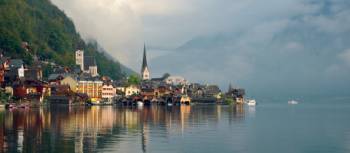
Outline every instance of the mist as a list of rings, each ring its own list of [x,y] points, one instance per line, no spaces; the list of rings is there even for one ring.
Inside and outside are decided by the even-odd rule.
[[[288,93],[297,95],[302,93],[315,94],[327,94],[331,93],[349,95],[350,87],[350,20],[350,2],[345,0],[268,0],[264,1],[254,0],[180,0],[176,1],[170,0],[143,1],[135,0],[52,0],[53,3],[63,10],[71,17],[82,36],[87,39],[92,38],[96,40],[116,59],[138,72],[140,68],[143,43],[147,45],[150,70],[153,77],[158,77],[167,72],[171,74],[183,76],[192,82],[218,84],[225,90],[229,83],[245,88],[252,94],[281,94]]]

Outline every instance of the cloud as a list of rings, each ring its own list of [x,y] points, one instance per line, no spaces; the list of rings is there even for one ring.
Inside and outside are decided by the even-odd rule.
[[[80,34],[86,39],[94,39],[97,41],[115,58],[134,69],[138,67],[138,62],[142,61],[139,55],[142,51],[144,39],[143,38],[143,29],[142,22],[138,15],[132,9],[128,1],[114,0],[52,0],[52,2],[65,11],[68,16],[72,18]]]
[[[339,54],[338,53],[338,58],[342,60],[346,65],[350,67],[350,49],[348,49],[343,52]]]
[[[153,77],[159,76],[166,72],[177,75],[182,75],[194,82],[200,82],[219,83],[224,90],[230,81],[251,91],[276,91],[280,92],[283,90],[287,92],[296,91],[303,92],[339,89],[350,89],[344,83],[350,80],[350,74],[347,70],[349,64],[350,32],[350,0],[267,0],[263,1],[253,0],[153,0],[52,0],[71,17],[84,37],[91,37],[96,39],[113,55],[118,59],[136,70],[140,70],[142,44],[145,40],[148,48],[149,63]]]

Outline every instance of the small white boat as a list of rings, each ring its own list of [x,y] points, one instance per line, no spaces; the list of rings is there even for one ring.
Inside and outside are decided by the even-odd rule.
[[[142,101],[138,101],[137,104],[137,106],[143,106],[144,104]]]
[[[173,106],[173,104],[171,103],[167,103],[167,106]]]
[[[256,104],[256,100],[252,99],[250,100],[248,100],[247,103],[248,106],[255,106]]]
[[[298,101],[294,100],[290,100],[289,102],[288,100],[288,104],[293,105],[295,105],[299,103]]]

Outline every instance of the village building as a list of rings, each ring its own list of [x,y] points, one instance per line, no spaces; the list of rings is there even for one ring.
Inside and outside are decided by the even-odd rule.
[[[48,84],[49,83],[37,80],[27,80],[23,81],[18,81],[13,84],[13,96],[19,99],[35,100],[41,102],[43,102],[44,97],[50,96],[51,94],[51,89]]]
[[[244,100],[245,90],[240,88],[234,88],[230,85],[232,84],[230,84],[228,91],[226,94],[227,97],[234,98],[232,99],[236,101],[236,103],[240,103],[240,104],[244,103]]]
[[[94,77],[98,76],[98,70],[95,58],[91,56],[85,56],[84,59],[84,72],[87,73],[91,74],[92,77]]]
[[[103,84],[102,89],[102,99],[107,99],[109,100],[115,97],[116,95],[116,88],[113,88],[115,87],[111,84]]]
[[[89,98],[93,101],[97,101],[101,100],[102,96],[102,90],[103,82],[99,79],[95,77],[96,78],[87,78],[81,77],[83,78],[78,78],[78,82],[77,91],[79,93],[83,93],[87,94]]]
[[[75,54],[76,60],[76,65],[80,66],[81,71],[84,71],[84,51],[80,50],[77,50]]]
[[[184,85],[188,84],[187,80],[183,77],[179,76],[170,76],[165,79],[165,80],[167,84],[174,85]]]
[[[140,93],[143,98],[145,99],[152,100],[155,96],[155,90],[152,88],[142,88]]]
[[[131,96],[137,94],[141,93],[140,92],[140,87],[137,85],[130,85],[126,87],[125,90],[125,96]]]
[[[67,85],[69,86],[71,91],[73,92],[77,92],[77,88],[78,82],[75,77],[71,76],[73,75],[69,75],[65,77],[63,77],[65,78],[61,80],[60,84],[63,85]]]
[[[8,69],[4,71],[4,85],[7,86],[11,86],[13,82],[20,80],[24,80],[24,76],[25,70],[23,61],[20,59],[11,59],[9,63]]]
[[[95,77],[99,75],[98,73],[98,69],[95,58],[92,56],[86,56],[84,55],[84,51],[80,50],[77,50],[75,54],[76,65],[80,66],[80,68],[82,72],[91,74],[91,76]]]
[[[31,66],[26,66],[24,70],[25,71],[24,74],[24,78],[27,80],[43,80],[43,75],[41,63],[36,55],[33,56],[34,61]]]
[[[161,85],[157,87],[154,89],[154,96],[157,98],[163,97],[171,94],[171,91],[167,85]]]
[[[9,68],[16,74],[18,78],[24,78],[25,74],[24,75],[25,71],[24,64],[23,60],[19,59],[11,59],[10,62]],[[17,71],[17,75],[16,73]]]

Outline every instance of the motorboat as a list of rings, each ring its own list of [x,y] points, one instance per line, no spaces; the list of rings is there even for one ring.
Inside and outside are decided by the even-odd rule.
[[[143,106],[145,104],[141,101],[137,101],[137,106]]]
[[[290,100],[289,102],[288,100],[288,104],[293,105],[295,105],[299,103],[298,101],[294,100]]]
[[[256,100],[254,99],[250,99],[252,100],[248,100],[247,103],[248,106],[255,106],[256,104]]]

